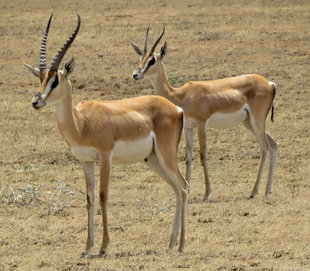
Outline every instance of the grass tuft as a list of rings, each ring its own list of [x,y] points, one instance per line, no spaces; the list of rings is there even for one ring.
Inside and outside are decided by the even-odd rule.
[[[55,215],[60,213],[64,211],[66,205],[70,203],[71,199],[75,196],[74,192],[70,190],[70,184],[65,181],[61,181],[56,191],[42,191],[42,187],[30,184],[29,184],[24,187],[13,187],[9,185],[4,186],[3,189],[0,185],[0,202],[2,203],[13,204],[21,206],[25,206],[43,204],[47,204],[48,214],[51,215]]]

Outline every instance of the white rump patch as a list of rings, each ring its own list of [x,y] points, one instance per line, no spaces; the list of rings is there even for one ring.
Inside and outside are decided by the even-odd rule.
[[[248,115],[248,112],[250,112],[250,109],[247,103],[240,109],[232,113],[216,113],[214,114],[207,120],[206,127],[222,129],[223,128],[227,128],[235,126],[246,119]]]
[[[155,135],[152,131],[147,137],[142,139],[131,141],[117,141],[115,144],[113,151],[113,162],[120,163],[134,163],[138,161],[142,161],[150,155],[153,149],[153,140],[155,139]]]
[[[176,106],[178,110],[178,112],[183,113],[184,113],[184,111],[181,107],[177,106]]]
[[[274,86],[276,89],[276,84],[274,82],[270,81],[269,80],[269,85],[272,86]]]

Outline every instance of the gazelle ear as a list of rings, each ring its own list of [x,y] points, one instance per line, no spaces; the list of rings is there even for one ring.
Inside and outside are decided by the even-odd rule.
[[[39,69],[25,63],[24,62],[25,67],[29,69],[33,75],[36,75],[34,76],[39,77],[40,73],[40,70]]]
[[[164,59],[162,58],[166,55],[167,51],[167,43],[166,41],[162,47],[161,47],[159,56],[161,60],[162,59]]]
[[[66,77],[73,72],[74,68],[74,59],[73,57],[69,59],[65,64],[64,72],[64,76]]]
[[[143,52],[135,43],[131,42],[131,44],[134,50],[138,55],[142,56],[143,54]]]

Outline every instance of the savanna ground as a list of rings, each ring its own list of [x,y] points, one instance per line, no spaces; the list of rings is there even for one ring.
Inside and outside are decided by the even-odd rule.
[[[309,69],[310,37],[310,1],[234,1],[177,1],[141,1],[98,1],[15,1],[0,0],[0,92],[0,130],[1,149],[0,164],[0,270],[310,270],[310,173],[309,169],[310,149]],[[260,193],[256,199],[248,200],[258,170],[259,148],[254,137],[241,125],[233,129],[209,131],[209,171],[213,190],[209,203],[202,202],[204,181],[196,140],[193,162],[192,183],[188,209],[188,243],[185,253],[166,253],[175,209],[175,198],[171,189],[141,162],[131,166],[113,166],[111,180],[108,216],[111,241],[107,258],[96,259],[78,258],[85,246],[87,227],[85,184],[81,168],[68,149],[57,130],[53,108],[35,111],[31,107],[31,100],[38,88],[38,82],[23,66],[23,62],[38,66],[40,43],[49,15],[55,12],[47,44],[48,64],[76,25],[76,10],[82,17],[81,31],[64,59],[75,56],[76,64],[72,77],[74,105],[84,99],[118,99],[154,93],[148,80],[136,82],[131,79],[131,74],[139,59],[130,46],[131,39],[143,47],[146,26],[151,25],[150,43],[154,42],[164,25],[167,29],[164,38],[168,43],[168,54],[165,59],[166,70],[173,85],[179,85],[189,80],[207,80],[248,73],[258,73],[277,83],[277,93],[275,103],[275,124],[267,118],[267,130],[280,145],[272,194],[268,200],[263,199],[267,173],[263,177]],[[94,252],[98,252],[101,241],[101,217],[99,213],[95,216],[96,231]],[[181,171],[185,173],[185,151],[183,138],[180,145],[179,158]],[[100,207],[96,200],[96,211]],[[95,175],[98,181],[98,167]]]

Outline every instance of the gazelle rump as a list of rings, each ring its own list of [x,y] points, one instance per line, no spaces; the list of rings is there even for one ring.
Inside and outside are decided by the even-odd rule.
[[[157,172],[172,188],[176,196],[176,210],[169,247],[170,251],[178,241],[178,235],[180,230],[179,251],[184,250],[186,243],[186,233],[187,183],[180,173],[177,162],[177,150],[183,127],[183,110],[161,96],[143,96],[135,98],[111,101],[103,101],[93,100],[80,102],[76,107],[72,103],[72,87],[68,76],[72,73],[74,66],[74,59],[67,61],[63,70],[58,69],[60,62],[79,31],[80,18],[78,14],[78,22],[74,32],[58,53],[49,69],[46,66],[46,58],[45,53],[46,41],[52,16],[51,16],[41,44],[40,69],[25,64],[28,69],[35,75],[40,78],[40,91],[33,97],[32,106],[36,109],[40,109],[47,105],[54,105],[58,129],[75,157],[79,160],[84,172],[86,183],[88,222],[88,232],[86,246],[82,256],[88,255],[94,244],[94,161],[99,161],[100,167],[100,182],[99,201],[102,212],[103,232],[103,238],[99,256],[106,255],[108,246],[110,240],[108,230],[107,209],[109,189],[109,180],[112,162],[131,163],[144,160],[148,166]]]
[[[251,194],[251,198],[255,197],[258,193],[258,191],[268,151],[270,156],[269,172],[265,195],[267,199],[271,191],[278,145],[266,131],[265,128],[267,116],[271,108],[271,118],[273,121],[273,103],[276,92],[276,84],[259,75],[254,74],[250,74],[216,80],[210,81],[190,81],[178,88],[173,88],[169,83],[165,71],[163,63],[163,59],[167,52],[167,42],[161,48],[159,54],[154,53],[156,47],[166,30],[164,29],[149,53],[147,50],[148,27],[146,34],[144,51],[135,44],[131,43],[134,50],[140,57],[139,67],[134,71],[132,76],[136,81],[145,77],[150,79],[153,86],[157,93],[183,108],[185,115],[186,159],[186,181],[190,184],[191,167],[193,148],[193,129],[197,127],[200,150],[200,159],[204,170],[205,180],[205,191],[204,200],[208,200],[211,192],[211,188],[207,166],[207,128],[225,128],[234,126],[242,122],[254,135],[259,142],[261,155],[258,175],[253,189]]]

